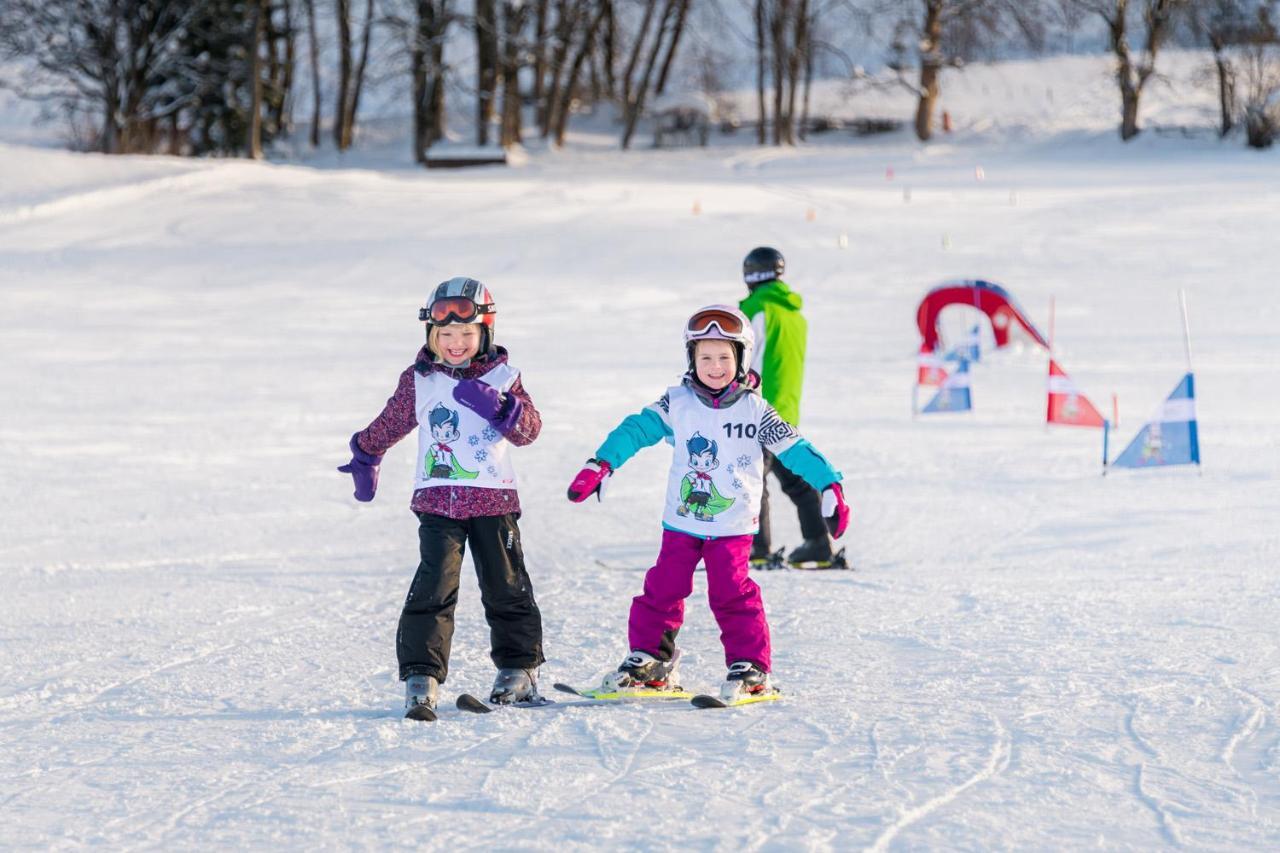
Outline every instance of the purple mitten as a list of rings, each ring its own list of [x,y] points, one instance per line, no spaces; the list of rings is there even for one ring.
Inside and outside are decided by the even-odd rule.
[[[382,460],[382,456],[375,456],[362,450],[357,441],[358,432],[352,436],[349,444],[353,457],[351,462],[337,468],[339,472],[352,474],[355,488],[354,496],[358,501],[367,502],[372,501],[375,495],[378,482],[379,466]]]
[[[513,432],[519,422],[523,409],[523,402],[519,397],[508,394],[502,407],[491,422],[495,429],[505,436]]]
[[[454,399],[491,423],[496,419],[503,403],[503,395],[495,388],[476,379],[466,379],[458,382],[453,391]]]

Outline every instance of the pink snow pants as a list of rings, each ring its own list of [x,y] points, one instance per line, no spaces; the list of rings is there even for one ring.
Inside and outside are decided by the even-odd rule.
[[[767,672],[771,671],[770,635],[759,587],[749,575],[749,560],[753,534],[703,539],[684,533],[664,529],[660,551],[655,564],[646,574],[643,593],[633,599],[629,622],[629,646],[668,660],[675,649],[675,636],[683,623],[685,599],[692,593],[695,568],[700,559],[705,562],[710,606],[720,628],[726,666],[741,660],[751,661]]]

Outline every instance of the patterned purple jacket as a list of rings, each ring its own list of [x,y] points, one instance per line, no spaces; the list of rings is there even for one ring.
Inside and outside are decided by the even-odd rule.
[[[357,434],[357,441],[361,449],[370,454],[379,456],[418,427],[416,414],[414,372],[424,375],[437,371],[458,379],[476,378],[495,365],[507,362],[507,350],[497,345],[492,354],[475,359],[465,368],[453,369],[435,360],[425,345],[419,352],[415,364],[401,372],[396,389],[381,412],[366,429]],[[518,493],[513,489],[491,489],[448,486],[431,486],[415,490],[411,503],[411,510],[460,519],[482,516],[494,516],[520,512]],[[528,445],[539,436],[542,418],[518,379],[508,393],[522,400],[523,410],[514,427],[503,435],[511,444],[517,446]]]

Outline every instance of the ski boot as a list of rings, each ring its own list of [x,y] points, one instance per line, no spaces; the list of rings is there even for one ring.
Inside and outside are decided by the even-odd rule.
[[[720,697],[726,704],[732,704],[746,698],[779,692],[772,682],[769,673],[764,672],[759,666],[750,661],[735,661],[729,668],[726,680],[721,686]]]
[[[531,669],[513,668],[500,668],[493,685],[489,699],[490,703],[497,704],[530,703],[538,702],[541,698],[537,690],[537,667]]]
[[[411,675],[406,681],[405,717],[410,719],[421,720],[432,720],[436,719],[435,709],[437,704],[438,682],[435,677],[427,675]]]
[[[662,661],[643,651],[632,651],[624,660],[617,670],[604,676],[601,689],[606,692],[623,692],[642,689],[679,691],[678,662],[680,654],[678,649],[670,661]]]
[[[825,568],[829,567],[833,556],[830,539],[824,536],[820,539],[807,539],[787,556],[787,562],[795,568]]]

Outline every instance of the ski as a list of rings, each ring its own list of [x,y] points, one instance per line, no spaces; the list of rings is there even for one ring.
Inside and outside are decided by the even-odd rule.
[[[437,715],[434,709],[425,704],[417,704],[407,710],[404,716],[405,719],[428,722],[437,720]]]
[[[749,565],[752,570],[758,570],[769,571],[787,568],[788,565],[784,557],[784,548],[780,548],[762,557],[753,558],[749,561]]]
[[[807,571],[830,570],[854,570],[847,560],[845,549],[842,548],[828,560],[795,562],[786,563],[792,569]]]
[[[736,707],[746,705],[779,700],[783,698],[781,691],[774,690],[754,695],[748,695],[738,699],[727,702],[715,696],[703,694],[692,697],[691,704],[696,708],[702,709]]]
[[[692,699],[695,695],[680,688],[670,689],[660,689],[646,688],[616,691],[607,691],[596,689],[580,690],[567,684],[556,683],[552,686],[557,690],[586,699],[600,701]]]
[[[526,709],[531,708],[539,708],[556,704],[554,700],[539,696],[535,699],[508,703],[487,703],[470,694],[464,693],[459,695],[455,701],[456,707],[461,711],[478,714],[487,714],[498,708],[510,707]]]

